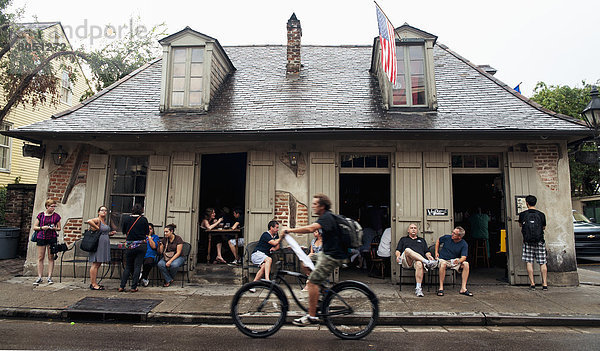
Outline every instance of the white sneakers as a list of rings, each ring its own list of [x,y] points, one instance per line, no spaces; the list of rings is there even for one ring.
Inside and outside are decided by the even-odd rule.
[[[48,285],[50,285],[54,283],[52,279],[50,278],[52,277],[48,277],[47,280]]]
[[[298,319],[294,319],[293,322],[294,325],[303,327],[306,326],[313,324],[317,324],[321,323],[318,317],[312,317],[308,314]]]
[[[41,282],[42,284],[42,279],[43,278],[39,277],[34,281],[33,285],[36,286],[38,286]]]
[[[422,289],[423,288],[415,288],[415,293],[417,297],[424,297],[424,295]]]
[[[437,268],[439,260],[426,260],[425,264],[425,268],[429,269],[433,269]]]
[[[142,286],[147,287],[149,284],[149,280],[147,279],[141,279]]]

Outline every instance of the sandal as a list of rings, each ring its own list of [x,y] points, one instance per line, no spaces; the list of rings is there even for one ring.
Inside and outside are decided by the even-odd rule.
[[[167,282],[163,284],[163,287],[169,287],[173,281],[172,279],[170,282]]]
[[[94,287],[91,283],[90,286],[90,290],[105,290],[104,286],[100,285],[97,286],[99,287]]]
[[[119,287],[118,290],[118,292],[123,292],[126,290],[123,288]]]
[[[460,292],[458,293],[466,296],[472,297],[473,295],[470,291],[466,290],[464,292]]]
[[[222,258],[217,257],[215,260],[215,262],[222,263],[222,264],[226,264],[227,262]]]
[[[139,288],[133,288],[135,289],[130,289],[130,292],[133,293],[140,291],[137,289]]]
[[[438,290],[437,292],[437,296],[444,296],[444,291],[442,290]]]
[[[548,289],[548,286],[542,286],[542,290],[545,291],[549,290]]]

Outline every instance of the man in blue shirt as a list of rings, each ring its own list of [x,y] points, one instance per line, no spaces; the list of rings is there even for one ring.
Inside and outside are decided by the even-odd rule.
[[[458,272],[462,272],[462,281],[459,293],[466,296],[474,296],[466,287],[469,273],[469,265],[467,261],[468,245],[463,239],[466,230],[459,226],[453,230],[451,235],[445,235],[441,237],[436,241],[435,250],[436,259],[439,259],[439,289],[437,293],[438,296],[444,296],[444,290],[443,286],[447,267]],[[440,250],[440,244],[443,245]]]
[[[280,239],[278,234],[279,230],[279,222],[273,220],[268,223],[268,231],[262,234],[256,247],[251,256],[252,263],[260,267],[259,271],[256,274],[254,281],[259,281],[264,274],[266,280],[270,280],[270,275],[272,263],[272,259],[271,256],[273,252],[279,249],[281,240],[283,239],[283,235]]]

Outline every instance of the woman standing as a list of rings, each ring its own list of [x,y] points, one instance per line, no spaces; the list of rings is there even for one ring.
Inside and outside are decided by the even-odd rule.
[[[118,291],[123,293],[130,275],[133,274],[131,288],[130,292],[137,292],[141,269],[146,251],[146,238],[149,232],[149,225],[147,219],[142,215],[143,209],[141,205],[135,204],[132,210],[132,214],[123,221],[122,228],[122,232],[126,234],[126,246],[127,250],[126,255],[126,267],[123,273]]]
[[[160,238],[155,234],[154,225],[151,223],[149,223],[149,233],[147,239],[147,243],[146,252],[144,258],[142,274],[141,281],[143,286],[146,287],[149,285],[149,275],[152,269],[157,263],[158,254],[157,250],[159,247],[160,242]]]
[[[208,231],[212,230],[220,224],[223,220],[223,218],[215,219],[216,214],[213,208],[206,208],[201,224],[201,228]],[[213,238],[216,242],[217,254],[215,259],[215,263],[226,263],[222,256],[222,242],[223,240],[220,235]]]
[[[47,251],[48,256],[48,273],[47,280],[48,284],[53,284],[52,275],[54,267],[54,258],[50,251],[50,247],[56,244],[58,235],[57,232],[61,230],[60,222],[61,218],[55,211],[58,203],[54,200],[50,199],[45,202],[46,210],[38,214],[34,223],[33,229],[37,232],[36,239],[38,262],[37,266],[38,276],[33,284],[37,286],[42,282],[42,277],[44,269],[44,258]]]
[[[165,287],[169,287],[173,281],[173,277],[176,275],[177,271],[185,262],[185,258],[181,256],[184,241],[181,237],[175,234],[175,230],[176,226],[173,224],[168,224],[164,230],[164,237],[161,242],[159,251],[163,254],[163,258],[159,261],[157,265],[162,275],[165,282],[163,286]]]
[[[98,217],[96,218],[90,219],[86,222],[93,231],[99,230],[101,234],[98,241],[97,252],[90,252],[89,261],[92,264],[90,268],[90,282],[91,280],[90,289],[93,290],[105,290],[104,286],[97,284],[97,274],[102,263],[110,263],[111,258],[110,251],[110,242],[109,235],[114,235],[117,231],[110,231],[110,227],[106,223],[107,211],[107,207],[101,206],[98,210]]]

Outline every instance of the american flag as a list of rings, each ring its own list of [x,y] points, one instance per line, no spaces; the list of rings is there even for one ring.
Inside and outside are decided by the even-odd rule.
[[[381,51],[381,62],[383,69],[391,83],[394,85],[396,84],[397,64],[396,57],[395,38],[395,34],[393,26],[376,3],[376,10],[379,32]]]

